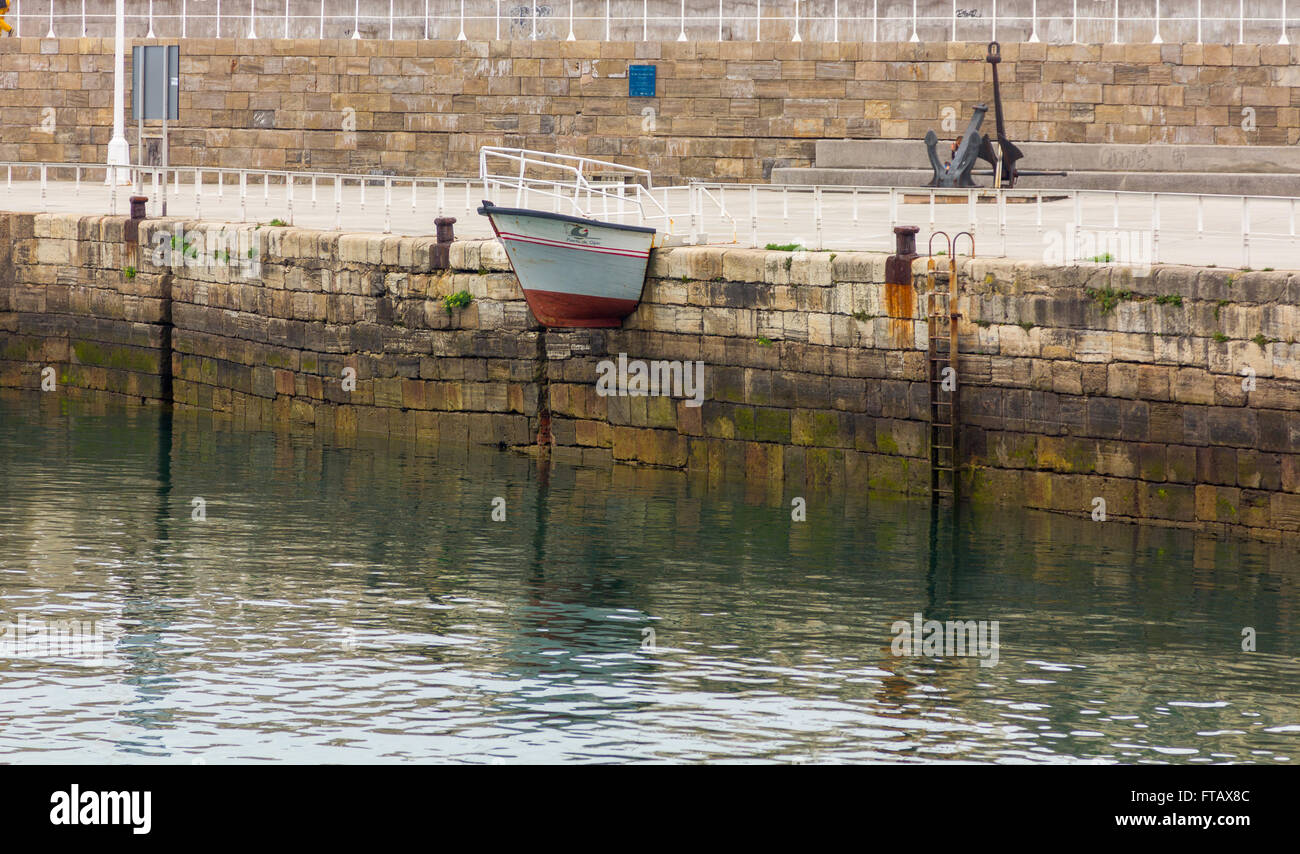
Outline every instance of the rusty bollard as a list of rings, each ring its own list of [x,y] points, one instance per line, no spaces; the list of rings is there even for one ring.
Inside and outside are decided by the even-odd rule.
[[[133,267],[139,266],[138,248],[139,232],[139,225],[146,217],[147,196],[130,196],[129,201],[130,216],[124,224],[123,237],[127,252],[127,265]]]
[[[887,259],[886,266],[886,282],[890,284],[904,284],[909,285],[913,284],[912,263],[919,256],[916,250],[916,236],[919,231],[919,227],[913,226],[896,226],[894,230],[896,241],[896,252]]]
[[[436,235],[436,243],[432,248],[432,268],[442,270],[449,269],[449,247],[455,241],[454,231],[455,217],[439,217],[435,219]]]
[[[919,228],[914,226],[898,226],[893,229],[896,237],[896,253],[886,258],[885,295],[886,308],[889,318],[891,336],[896,347],[909,346],[913,335],[912,324],[915,302],[912,267],[913,261],[919,257],[916,248],[916,238]]]

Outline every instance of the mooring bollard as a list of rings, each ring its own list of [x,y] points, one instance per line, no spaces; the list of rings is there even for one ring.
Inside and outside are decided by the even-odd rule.
[[[123,238],[127,248],[127,260],[128,266],[134,267],[138,266],[138,247],[139,225],[146,217],[147,196],[130,196],[129,201],[130,216],[124,224]]]
[[[896,250],[894,255],[889,256],[886,262],[886,283],[898,285],[909,285],[913,284],[912,263],[919,256],[916,250],[916,236],[919,231],[919,227],[913,226],[896,226],[894,230],[896,241]]]
[[[457,221],[455,217],[437,217],[435,221],[436,233],[436,243],[432,248],[432,268],[442,270],[449,269],[449,246],[455,241],[454,230],[454,225]]]

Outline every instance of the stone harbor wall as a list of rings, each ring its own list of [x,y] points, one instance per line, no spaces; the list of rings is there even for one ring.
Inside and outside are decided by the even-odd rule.
[[[681,248],[654,252],[641,307],[617,330],[544,331],[536,325],[498,243],[329,233],[293,228],[55,215],[0,214],[0,386],[62,397],[174,405],[206,412],[237,427],[307,430],[329,437],[371,434],[418,442],[469,442],[528,451],[582,464],[623,463],[697,469],[800,489],[830,483],[916,494],[929,492],[924,261],[912,285],[886,285],[884,254]],[[1088,515],[1104,500],[1107,516],[1279,539],[1300,528],[1300,273],[1161,266],[1146,271],[1106,265],[1058,266],[962,258],[960,312],[961,482],[969,499]],[[606,394],[597,381],[618,371],[621,355],[626,363],[660,361],[701,373],[703,393],[650,396]]]
[[[649,169],[658,181],[766,181],[774,168],[811,166],[818,139],[916,139],[918,165],[925,162],[920,141],[929,128],[955,139],[977,103],[991,103],[991,80],[983,43],[823,41],[794,42],[771,35],[768,41],[609,42],[517,39],[512,41],[188,38],[181,49],[180,120],[172,126],[170,158],[173,165],[433,176],[476,176],[481,146],[519,147],[596,157]],[[1015,140],[1045,142],[1278,146],[1300,143],[1300,44],[1176,44],[1089,45],[1005,44],[1000,74],[1009,136]],[[110,39],[0,39],[0,161],[104,162],[111,129],[113,45]],[[628,67],[655,65],[655,97],[629,97]],[[135,129],[128,115],[128,139],[135,145]],[[1238,171],[1259,171],[1245,161]]]

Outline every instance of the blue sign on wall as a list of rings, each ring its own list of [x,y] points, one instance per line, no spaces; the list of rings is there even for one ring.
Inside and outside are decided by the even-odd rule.
[[[656,97],[656,65],[630,65],[628,74],[629,86],[629,97]]]

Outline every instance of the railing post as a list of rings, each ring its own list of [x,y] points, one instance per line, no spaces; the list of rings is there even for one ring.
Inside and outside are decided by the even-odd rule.
[[[1244,195],[1240,198],[1242,203],[1241,210],[1242,257],[1242,268],[1249,268],[1251,264],[1250,255],[1250,241],[1249,243],[1250,224],[1249,197]]]
[[[255,9],[254,0],[250,0],[250,8],[249,21],[250,25],[249,36],[250,39],[256,39],[257,37],[255,30]]]
[[[1029,39],[1029,43],[1038,43],[1040,40],[1037,31],[1037,0],[1033,0],[1032,7],[1032,25],[1031,34]]]
[[[1160,4],[1160,0],[1156,0],[1155,7],[1155,32],[1153,40],[1153,44],[1162,44],[1163,40],[1161,36],[1160,27],[1161,17],[1160,13],[1161,9]]]
[[[1152,255],[1151,264],[1159,263],[1159,243],[1160,221],[1159,193],[1152,193],[1152,200],[1153,205],[1152,214],[1153,223],[1152,230]]]
[[[751,248],[758,248],[758,214],[756,186],[751,184],[749,187],[749,201],[751,216]]]
[[[913,0],[912,19],[912,33],[909,41],[914,43],[920,41],[918,31],[918,21],[917,0]]]
[[[793,42],[801,42],[802,40],[799,31],[799,0],[794,0],[795,5],[794,28]],[[683,0],[683,8],[684,4],[685,0]]]
[[[814,185],[814,218],[816,245],[816,249],[820,251],[823,247],[822,228],[822,194],[820,185]]]
[[[384,233],[391,233],[391,177],[386,176],[384,187]]]

